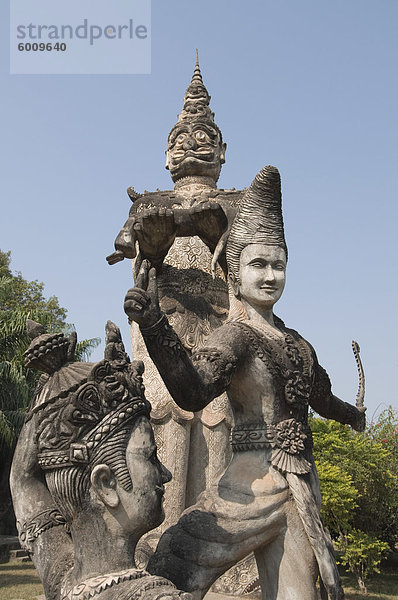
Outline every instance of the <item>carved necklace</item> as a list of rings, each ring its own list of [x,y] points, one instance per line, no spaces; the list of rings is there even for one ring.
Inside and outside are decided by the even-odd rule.
[[[307,406],[312,387],[313,360],[305,341],[289,332],[280,331],[280,336],[272,331],[272,327],[256,323],[255,325],[248,321],[237,321],[233,324],[244,330],[258,356],[284,385],[284,393],[287,404],[297,408]],[[293,367],[287,367],[286,357]]]
[[[262,333],[265,337],[269,338],[269,337],[280,343],[285,340],[285,333],[275,326],[273,326],[265,322],[267,324],[264,324],[257,322],[254,324],[250,321],[245,321],[248,325],[254,329],[256,329]]]

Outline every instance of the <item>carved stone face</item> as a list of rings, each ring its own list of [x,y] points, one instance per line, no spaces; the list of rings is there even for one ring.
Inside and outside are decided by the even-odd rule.
[[[168,147],[166,154],[166,169],[170,170],[171,176],[174,182],[183,177],[190,176],[201,176],[210,177],[216,182],[220,174],[221,166],[225,161],[225,156],[226,144],[221,142],[220,135],[216,128],[205,122],[196,121],[192,123],[182,122],[177,124],[170,133]]]
[[[164,519],[163,503],[164,486],[171,478],[171,474],[157,458],[156,448],[152,428],[146,417],[141,417],[137,422],[129,440],[126,451],[126,461],[132,482],[132,490],[127,491],[119,486],[118,491],[122,518],[126,520],[123,524],[125,530],[141,535],[159,525]]]
[[[283,248],[276,246],[268,246],[260,244],[250,244],[243,249],[240,258],[239,281],[236,285],[236,291],[239,295],[241,300],[252,306],[264,309],[271,309],[281,296],[285,285],[286,267],[286,254]]]

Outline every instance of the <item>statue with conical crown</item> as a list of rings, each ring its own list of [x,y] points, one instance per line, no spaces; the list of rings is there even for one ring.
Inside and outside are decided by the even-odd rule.
[[[202,599],[217,579],[251,552],[255,554],[263,600],[316,600],[319,596],[316,582],[319,576],[321,599],[343,600],[344,593],[334,557],[332,542],[320,516],[320,488],[312,452],[312,439],[308,416],[309,406],[324,418],[332,418],[363,432],[366,414],[361,400],[355,407],[334,396],[327,373],[319,364],[313,347],[296,331],[289,328],[272,312],[284,289],[288,254],[284,233],[280,174],[274,166],[263,167],[245,193],[216,190],[215,186],[225,149],[208,107],[209,97],[200,78],[198,64],[179,119],[170,135],[166,162],[175,182],[175,194],[164,192],[166,202],[155,205],[156,194],[141,197],[146,208],[134,208],[115,245],[121,254],[124,242],[137,240],[140,247],[134,287],[127,292],[124,307],[129,319],[138,325],[147,351],[176,405],[170,404],[170,413],[179,425],[185,415],[175,407],[201,415],[203,439],[209,423],[202,417],[222,393],[226,394],[234,422],[230,438],[231,460],[221,438],[217,449],[207,440],[206,459],[221,454],[220,467],[224,458],[225,468],[206,485],[206,489],[163,534],[147,566],[149,572],[169,579],[178,587]],[[212,278],[218,284],[216,264],[220,264],[218,306],[229,298],[222,273],[227,276],[230,303],[227,319],[210,322],[216,306]],[[201,447],[191,432],[193,456],[187,470],[197,460],[203,473]],[[186,244],[185,253],[165,255],[177,237]],[[204,265],[197,261],[205,244],[213,254]],[[176,433],[174,439],[177,461],[179,449],[186,453],[188,436],[182,445]],[[188,255],[193,257],[194,265],[181,265]],[[206,327],[210,333],[203,344],[201,338]],[[218,425],[226,423],[225,410]],[[202,288],[191,284],[200,280]]]
[[[202,346],[208,335],[226,320],[229,308],[225,255],[222,251],[228,225],[232,220],[242,195],[241,190],[216,188],[225,155],[226,147],[209,105],[210,96],[204,84],[196,54],[196,63],[191,81],[185,93],[183,108],[169,134],[166,156],[166,166],[174,183],[174,190],[138,193],[129,187],[128,193],[133,203],[127,221],[115,240],[116,251],[106,259],[113,264],[124,258],[134,259],[134,274],[138,272],[144,258],[157,268],[160,304],[190,355]],[[195,413],[181,408],[174,403],[148,353],[137,326],[133,323],[133,353],[145,361],[146,389],[152,405],[152,422],[161,459],[174,476],[167,488],[165,498],[165,521],[155,533],[151,532],[146,539],[153,551],[159,534],[176,522],[184,509],[195,503],[199,495],[223,472],[231,457],[229,438],[233,420],[228,401],[224,392],[203,409]],[[241,593],[252,585],[257,576],[254,559],[244,560],[243,572],[239,567],[226,575],[218,585],[225,591]],[[151,548],[141,541],[140,548],[144,555],[151,552]],[[244,576],[239,582],[241,570]]]
[[[308,415],[310,407],[320,415],[363,431],[365,426],[365,409],[360,397],[355,406],[343,401],[333,394],[327,372],[319,365],[314,349],[297,331],[289,328],[274,313],[274,307],[284,291],[288,255],[282,216],[280,174],[274,166],[266,166],[257,175],[243,197],[228,234],[226,253],[229,286],[233,294],[228,320],[209,335],[204,346],[190,356],[159,305],[156,270],[147,259],[143,261],[134,287],[127,292],[124,306],[126,314],[139,325],[149,353],[174,401],[184,410],[201,411],[224,391],[227,395],[234,417],[234,427],[231,433],[232,457],[222,474],[199,497],[195,504],[184,511],[176,524],[164,532],[147,568],[150,573],[170,579],[177,587],[193,594],[196,599],[202,598],[221,575],[251,552],[255,554],[263,600],[318,600],[317,580],[319,576],[321,600],[343,600],[344,593],[335,560],[331,538],[321,519],[319,482],[312,452],[312,438]]]

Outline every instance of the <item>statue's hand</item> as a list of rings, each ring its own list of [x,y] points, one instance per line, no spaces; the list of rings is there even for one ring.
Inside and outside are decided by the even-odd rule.
[[[156,276],[156,269],[151,266],[149,261],[145,259],[142,263],[136,281],[136,286],[128,291],[125,298],[124,307],[124,311],[128,316],[130,321],[136,321],[142,328],[150,327],[158,321],[161,315],[159,304],[157,283]]]
[[[111,265],[123,260],[125,258],[133,259],[136,255],[136,251],[135,247],[136,243],[136,236],[133,228],[135,221],[134,216],[129,216],[129,217],[117,236],[114,243],[115,248],[115,252],[106,257],[107,262]]]
[[[206,202],[197,204],[189,210],[191,219],[194,225],[195,232],[209,247],[213,252],[220,238],[227,227],[227,218],[224,211],[219,203],[208,201]]]
[[[357,420],[353,428],[354,429],[359,432],[363,432],[365,430],[366,424],[366,414],[365,416],[366,411],[366,407],[362,406],[358,407],[357,408],[358,413],[357,416]]]
[[[133,228],[135,236],[138,241],[142,256],[149,258],[153,267],[161,263],[172,245],[176,236],[177,227],[175,222],[173,210],[164,208],[147,209],[135,215]]]

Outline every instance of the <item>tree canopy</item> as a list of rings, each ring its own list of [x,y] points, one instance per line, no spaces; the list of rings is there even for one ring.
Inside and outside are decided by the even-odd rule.
[[[0,251],[0,413],[0,450],[7,453],[12,449],[23,421],[24,412],[35,387],[38,376],[38,372],[24,368],[23,359],[23,353],[29,345],[30,340],[26,332],[26,319],[30,318],[44,324],[49,331],[60,330],[66,327],[66,309],[60,306],[57,298],[53,296],[48,299],[44,297],[44,284],[37,281],[26,281],[20,272],[14,273],[10,270],[11,253]]]
[[[60,306],[56,295],[46,299],[44,295],[44,284],[36,280],[27,282],[20,272],[13,273],[10,268],[11,254],[0,250],[0,452],[2,456],[0,467],[0,486],[4,493],[5,499],[0,497],[0,505],[9,502],[8,487],[8,474],[13,452],[23,421],[26,409],[33,395],[40,372],[24,367],[23,354],[31,342],[26,331],[26,318],[42,323],[49,332],[62,331],[67,334],[74,328],[65,322],[67,310]],[[82,340],[77,347],[76,359],[87,360],[91,350],[99,344],[99,338],[88,340]],[[4,507],[0,507],[0,513],[4,512]]]
[[[347,426],[320,418],[310,418],[314,442],[314,456],[319,474],[322,496],[322,516],[336,543],[337,548],[342,552],[341,561],[356,575],[361,589],[366,590],[366,577],[373,572],[378,572],[380,561],[389,548],[394,550],[398,541],[398,412],[391,407],[381,414],[377,423],[371,423],[363,433],[357,433]]]
[[[10,268],[11,256],[11,252],[4,252],[0,250],[0,320],[4,321],[12,317],[14,312],[21,309],[25,312],[31,311],[37,313],[42,313],[42,317],[46,320],[45,324],[53,330],[57,329],[62,329],[65,325],[65,321],[67,312],[65,308],[61,307],[56,296],[52,296],[47,299],[44,296],[44,284],[36,280],[32,281],[26,281],[20,272],[12,273]]]

